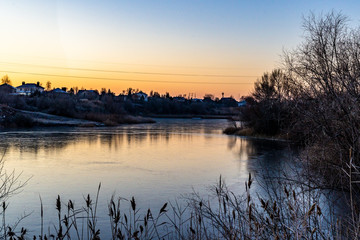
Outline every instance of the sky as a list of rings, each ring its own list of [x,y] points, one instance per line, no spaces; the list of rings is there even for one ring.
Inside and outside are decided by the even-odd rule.
[[[106,88],[118,94],[130,87],[141,90],[148,93],[152,90],[163,94],[167,92],[174,96],[186,94],[200,99],[206,94],[232,96],[237,99],[251,93],[254,82],[264,73],[281,66],[281,56],[283,51],[292,49],[301,43],[303,34],[302,19],[313,11],[316,15],[324,14],[333,10],[338,11],[349,17],[351,25],[359,26],[360,1],[306,1],[289,1],[191,0],[74,0],[70,1],[66,0],[0,0],[0,32],[0,77],[7,74],[15,87],[24,82],[41,82],[44,87],[49,80],[53,87],[75,87],[87,89],[97,89]]]

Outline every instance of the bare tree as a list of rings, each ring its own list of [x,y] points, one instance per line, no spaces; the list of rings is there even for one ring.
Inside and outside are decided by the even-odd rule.
[[[2,84],[7,84],[11,85],[12,84],[10,79],[9,79],[8,75],[4,75],[1,80],[2,82]]]
[[[342,171],[347,168],[348,160],[352,159],[354,164],[359,166],[360,162],[360,62],[360,28],[350,29],[348,23],[348,18],[340,13],[333,12],[317,17],[313,14],[304,19],[304,41],[295,50],[284,53],[285,67],[291,77],[292,93],[298,97],[295,106],[297,115],[294,127],[302,131],[303,137],[307,137],[309,151],[312,153],[311,157],[313,162],[317,162],[314,169],[325,177],[325,182],[330,185],[348,186],[349,177]]]
[[[47,91],[50,91],[51,89],[51,82],[49,81],[47,81],[46,86]]]
[[[347,25],[348,18],[341,14],[333,12],[319,18],[312,14],[304,20],[303,27],[305,31],[304,41],[298,48],[291,52],[285,53],[285,59],[286,67],[292,75],[298,86],[301,86],[302,93],[312,97],[320,95],[332,95],[337,96],[338,94],[345,93],[355,95],[359,95],[359,83],[358,79],[360,72],[360,65],[359,56],[360,46],[359,42],[360,38],[360,34],[358,29],[349,29]]]
[[[10,223],[10,224],[6,222],[6,212],[9,205],[8,202],[9,198],[13,195],[19,193],[29,180],[28,178],[24,181],[21,180],[22,176],[21,174],[16,174],[14,170],[10,172],[6,171],[5,166],[5,162],[4,158],[6,153],[6,149],[3,154],[0,158],[0,201],[2,206],[0,211],[0,215],[2,215],[2,223],[0,226],[0,233],[5,236],[4,238],[5,240],[10,229],[15,229],[19,222],[28,215],[24,215],[24,216],[19,218],[16,223]]]
[[[255,82],[254,87],[254,91],[252,94],[255,99],[259,101],[273,99],[277,99],[275,100],[281,101],[288,98],[290,93],[289,88],[289,79],[284,72],[280,69],[275,69],[270,73],[264,73],[262,77]]]

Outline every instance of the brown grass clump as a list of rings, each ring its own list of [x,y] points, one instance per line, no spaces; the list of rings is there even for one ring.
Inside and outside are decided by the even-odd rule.
[[[93,112],[85,114],[82,118],[89,120],[103,123],[107,126],[116,126],[120,124],[131,124],[148,123],[152,123],[156,122],[154,120],[150,118],[146,118],[138,116],[126,115],[116,114],[100,113],[96,113]]]
[[[232,126],[228,127],[222,131],[224,132],[222,133],[229,135],[235,134],[239,129],[239,128]]]
[[[254,134],[254,130],[251,128],[242,128],[238,130],[234,133],[237,135],[242,136],[253,136]]]

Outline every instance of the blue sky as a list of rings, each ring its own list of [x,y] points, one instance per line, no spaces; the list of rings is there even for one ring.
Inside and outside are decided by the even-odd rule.
[[[8,74],[15,84],[24,80],[32,81],[36,78],[46,82],[49,78],[25,74],[29,72],[55,73],[59,75],[70,75],[93,76],[92,72],[61,71],[49,68],[45,69],[34,66],[30,69],[18,64],[28,64],[52,66],[94,68],[113,70],[175,73],[233,75],[250,77],[228,78],[191,77],[186,78],[152,75],[141,76],[134,74],[116,75],[104,72],[107,78],[163,81],[165,83],[121,81],[103,81],[88,79],[50,78],[54,85],[79,86],[90,88],[111,87],[116,93],[128,87],[140,88],[146,91],[155,90],[177,94],[193,91],[199,94],[210,93],[218,95],[222,92],[235,96],[247,94],[251,91],[252,83],[263,73],[281,65],[282,49],[291,49],[300,43],[303,32],[301,25],[303,16],[307,16],[311,11],[318,15],[332,11],[340,11],[351,19],[350,25],[359,26],[360,3],[356,1],[257,1],[193,0],[169,1],[161,0],[97,1],[93,0],[81,1],[18,0],[14,1],[0,1],[2,12],[0,19],[0,29],[3,35],[0,46],[1,75],[21,69],[22,74],[16,73]],[[185,82],[213,82],[217,84],[189,84]],[[221,81],[241,83],[232,85],[228,84],[220,86]],[[172,84],[171,81],[184,81],[183,84]]]

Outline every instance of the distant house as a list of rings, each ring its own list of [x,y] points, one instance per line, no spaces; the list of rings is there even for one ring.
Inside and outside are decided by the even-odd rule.
[[[234,98],[230,97],[222,97],[219,101],[219,103],[229,107],[235,107],[239,104],[238,103]]]
[[[67,92],[62,89],[58,88],[57,88],[55,89],[54,89],[48,92],[48,94],[56,95],[69,94]]]
[[[40,84],[38,81],[36,84],[32,83],[28,83],[22,82],[22,85],[16,87],[16,94],[21,95],[30,95],[36,92],[37,92],[41,93],[44,92],[44,88],[40,86]]]
[[[199,102],[197,103],[203,102],[203,100],[198,98],[193,98],[192,97],[191,102]]]
[[[0,93],[5,94],[12,94],[16,92],[16,88],[6,83],[5,83],[1,85],[0,86]]]
[[[212,98],[213,97],[207,96],[206,95],[203,99],[203,102],[210,103],[214,102]]]
[[[93,100],[98,98],[99,96],[99,94],[97,90],[79,90],[77,94],[77,96],[81,99],[86,99]]]
[[[180,97],[173,97],[173,101],[178,102],[184,102],[187,100],[183,97],[182,97],[178,96]]]
[[[241,100],[243,101],[238,102],[238,107],[243,107],[247,105],[247,104],[246,100]]]
[[[127,98],[127,96],[123,94],[119,94],[119,95],[114,97],[114,101],[119,102],[124,102]]]
[[[132,99],[136,101],[143,101],[147,102],[148,100],[148,95],[145,93],[141,91],[132,95]]]

